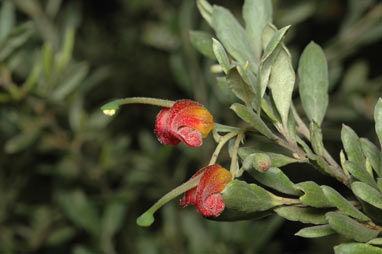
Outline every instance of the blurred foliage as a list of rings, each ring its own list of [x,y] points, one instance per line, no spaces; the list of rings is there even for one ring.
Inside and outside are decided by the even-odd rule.
[[[95,1],[27,0],[1,0],[0,5],[0,156],[0,253],[34,252],[39,253],[275,253],[326,253],[331,246],[340,241],[335,235],[322,240],[304,240],[292,236],[297,228],[276,216],[257,221],[226,223],[208,222],[191,209],[179,209],[175,201],[162,209],[155,228],[141,229],[135,223],[136,217],[164,193],[180,183],[205,164],[213,148],[211,139],[202,148],[192,149],[183,145],[175,148],[160,146],[151,133],[157,109],[135,106],[120,112],[116,120],[103,115],[98,107],[111,98],[141,95],[168,99],[193,98],[205,104],[220,123],[234,123],[234,114],[227,109],[233,95],[221,93],[221,86],[217,86],[216,74],[211,72],[212,60],[204,58],[192,47],[189,30],[208,30],[208,26],[201,18],[193,1],[132,0]],[[335,150],[339,148],[341,122],[351,123],[360,135],[376,141],[372,119],[375,102],[382,92],[381,60],[378,56],[382,31],[381,16],[381,4],[374,0],[322,1],[274,1],[275,24],[293,24],[287,38],[294,61],[298,58],[306,44],[313,40],[323,45],[329,64],[331,98],[323,134],[331,141],[327,150]],[[224,1],[235,14],[241,13],[241,2]],[[291,168],[291,178],[300,176]]]

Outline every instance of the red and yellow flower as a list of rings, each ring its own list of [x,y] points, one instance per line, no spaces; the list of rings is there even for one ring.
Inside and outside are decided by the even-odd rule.
[[[225,186],[232,180],[232,174],[228,170],[224,168],[219,165],[215,164],[201,169],[195,174],[191,177],[193,178],[203,173],[203,175],[200,180],[199,184],[195,187],[191,189],[186,192],[184,198],[180,202],[180,206],[185,207],[188,205],[192,205],[196,206],[200,213],[204,216],[218,217],[223,211],[225,207],[225,205],[220,193],[224,190]]]
[[[162,109],[157,116],[155,130],[158,140],[163,144],[168,145],[175,145],[182,141],[187,145],[193,147],[202,146],[202,138],[205,138],[214,127],[213,118],[212,116],[204,106],[196,102],[189,100],[179,100],[171,107]]]

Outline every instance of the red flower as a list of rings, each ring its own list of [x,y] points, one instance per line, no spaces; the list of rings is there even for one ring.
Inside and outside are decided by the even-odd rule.
[[[220,192],[224,190],[225,186],[232,180],[232,174],[227,170],[219,165],[215,164],[201,169],[195,174],[191,177],[193,178],[202,173],[204,173],[198,185],[191,189],[186,192],[184,198],[180,202],[181,207],[185,207],[190,204],[196,206],[201,214],[204,216],[208,216],[217,217],[222,213],[225,207],[224,201],[222,199]]]
[[[170,108],[163,108],[157,116],[155,130],[158,140],[163,144],[168,145],[175,145],[182,141],[189,146],[193,147],[202,146],[202,138],[205,138],[214,127],[212,115],[204,107],[204,106],[196,102],[189,100],[179,100]]]

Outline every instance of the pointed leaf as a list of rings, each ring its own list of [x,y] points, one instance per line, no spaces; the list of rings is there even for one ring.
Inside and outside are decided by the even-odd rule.
[[[243,64],[248,61],[249,63],[249,68],[256,73],[259,63],[258,57],[246,32],[229,10],[219,6],[214,6],[212,13],[212,24],[218,38],[222,43],[229,53],[231,55],[240,63]]]
[[[367,139],[363,138],[360,139],[362,149],[364,154],[369,161],[371,165],[377,174],[377,175],[381,176],[381,172],[379,172],[380,164],[379,151],[377,147],[371,142]]]
[[[326,217],[330,226],[337,232],[343,235],[348,238],[353,239],[360,242],[366,242],[376,237],[379,233],[379,231],[371,229],[343,214],[334,212],[327,212]]]
[[[290,27],[290,25],[285,27],[284,27],[279,30],[275,33],[274,34],[269,42],[266,47],[263,55],[261,61],[263,63],[266,61],[279,45],[281,44],[286,33]]]
[[[213,38],[212,39],[212,44],[213,52],[217,60],[221,66],[224,72],[227,74],[230,68],[230,62],[226,52],[224,48],[219,41]]]
[[[326,224],[327,225],[323,225],[308,227],[304,228],[298,231],[298,232],[294,234],[301,237],[310,238],[316,238],[325,236],[333,234],[335,232],[330,226]]]
[[[262,134],[270,139],[274,139],[276,137],[275,136],[272,132],[262,120],[259,116],[251,111],[246,107],[243,105],[238,103],[234,103],[230,108],[243,120],[249,123],[257,130]]]
[[[262,41],[261,41],[263,29],[266,23],[272,21],[272,0],[245,0],[243,7],[243,17],[245,21],[246,25],[246,29],[250,39],[254,46],[255,51],[257,56],[261,56],[262,45]]]
[[[212,36],[209,34],[205,32],[199,31],[191,31],[189,32],[190,36],[190,40],[192,45],[201,53],[205,56],[206,56],[214,60],[215,59],[215,55],[213,51],[212,44]]]
[[[204,19],[205,19],[210,26],[212,26],[212,6],[205,0],[197,0],[197,8],[198,8],[200,13]]]
[[[272,121],[277,123],[281,123],[281,118],[271,97],[267,95],[264,95],[262,101],[261,99],[261,104],[262,108],[269,118],[271,118]]]
[[[375,107],[374,113],[375,125],[376,132],[380,142],[381,147],[382,149],[382,98],[379,98],[379,99]]]
[[[279,207],[273,210],[278,214],[278,215],[289,220],[294,221],[298,221],[303,223],[318,224],[326,224],[327,222],[325,216],[325,212],[328,210],[324,210],[313,208],[300,207],[292,206],[282,206],[284,207]]]
[[[358,243],[344,243],[334,247],[335,254],[381,254],[382,252],[381,248],[376,247],[368,244]]]
[[[274,167],[272,167],[265,171],[266,172],[261,173],[253,168],[248,169],[247,171],[259,182],[264,185],[286,194],[295,195],[299,196],[302,193],[294,187],[293,181],[292,183],[289,178],[278,168]]]
[[[291,61],[291,57],[289,53],[285,47],[282,47],[272,67],[271,75],[270,79],[269,84],[276,107],[281,117],[282,121],[285,127],[287,124],[288,116],[292,98],[292,94],[295,81],[295,75]]]
[[[272,39],[274,35],[278,30],[273,24],[268,22],[267,25],[266,23],[262,32],[262,48],[264,52],[269,43]]]
[[[346,161],[345,164],[345,165],[347,169],[351,174],[352,176],[365,183],[366,183],[371,186],[377,188],[377,185],[373,177],[362,167],[358,166],[359,165],[355,163],[350,161]]]
[[[381,192],[365,183],[361,182],[353,182],[351,186],[354,193],[357,196],[361,199],[370,204],[378,208],[382,209],[382,194]]]
[[[341,132],[341,139],[346,153],[350,161],[355,162],[362,166],[365,165],[365,158],[364,158],[362,149],[360,141],[358,135],[349,127],[345,125],[343,125]]]
[[[305,204],[309,206],[320,208],[329,207],[333,207],[332,203],[328,200],[319,185],[312,181],[306,181],[308,182],[303,182],[296,184],[295,185],[296,188],[302,190],[305,194],[301,196],[299,198],[302,203]]]
[[[253,88],[243,80],[237,68],[234,68],[228,71],[227,79],[229,86],[232,90],[235,95],[244,102],[247,106],[251,106],[252,101],[255,97],[255,93],[253,92]]]
[[[329,201],[330,202],[340,210],[349,215],[361,221],[369,221],[370,219],[356,208],[346,199],[339,193],[334,189],[328,186],[323,186],[321,187],[326,197]]]
[[[324,53],[320,46],[312,42],[304,49],[304,50],[300,58],[298,72],[300,81],[299,84],[299,92],[303,107],[310,121],[315,121],[320,126],[323,119],[324,118],[328,103],[328,88],[329,82],[327,61]]]

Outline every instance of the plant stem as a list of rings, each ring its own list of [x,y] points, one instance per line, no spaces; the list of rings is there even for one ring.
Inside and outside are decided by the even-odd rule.
[[[233,178],[237,177],[239,174],[239,169],[237,166],[237,156],[240,143],[243,140],[244,136],[244,132],[240,132],[236,138],[234,145],[232,157],[231,161],[230,170],[231,173]]]
[[[333,174],[339,176],[339,180],[345,184],[345,185],[349,186],[349,178],[344,172],[344,171],[333,158],[324,147],[324,154],[323,156],[325,160],[329,163],[330,168],[334,171]],[[308,128],[302,120],[298,113],[297,112],[293,104],[292,103],[291,109],[296,121],[298,126],[297,131],[301,133],[304,136],[310,141],[310,132]]]
[[[154,98],[142,97],[129,97],[131,98],[127,98],[114,100],[102,106],[101,109],[104,113],[110,115],[114,114],[116,110],[118,110],[121,105],[130,104],[147,104],[162,107],[164,107],[168,108],[173,106],[175,102],[175,101],[166,100]]]
[[[193,178],[192,178],[186,182],[172,190],[166,194],[160,199],[144,213],[140,216],[138,217],[137,221],[138,225],[143,226],[150,226],[154,221],[154,220],[153,216],[156,211],[168,202],[176,197],[181,194],[198,185],[198,184],[200,180],[203,175],[203,173],[201,173],[201,174]]]
[[[219,154],[221,150],[225,143],[229,141],[232,138],[239,134],[239,131],[233,131],[221,137],[219,142],[212,156],[208,165],[210,166],[211,165],[215,164]]]

